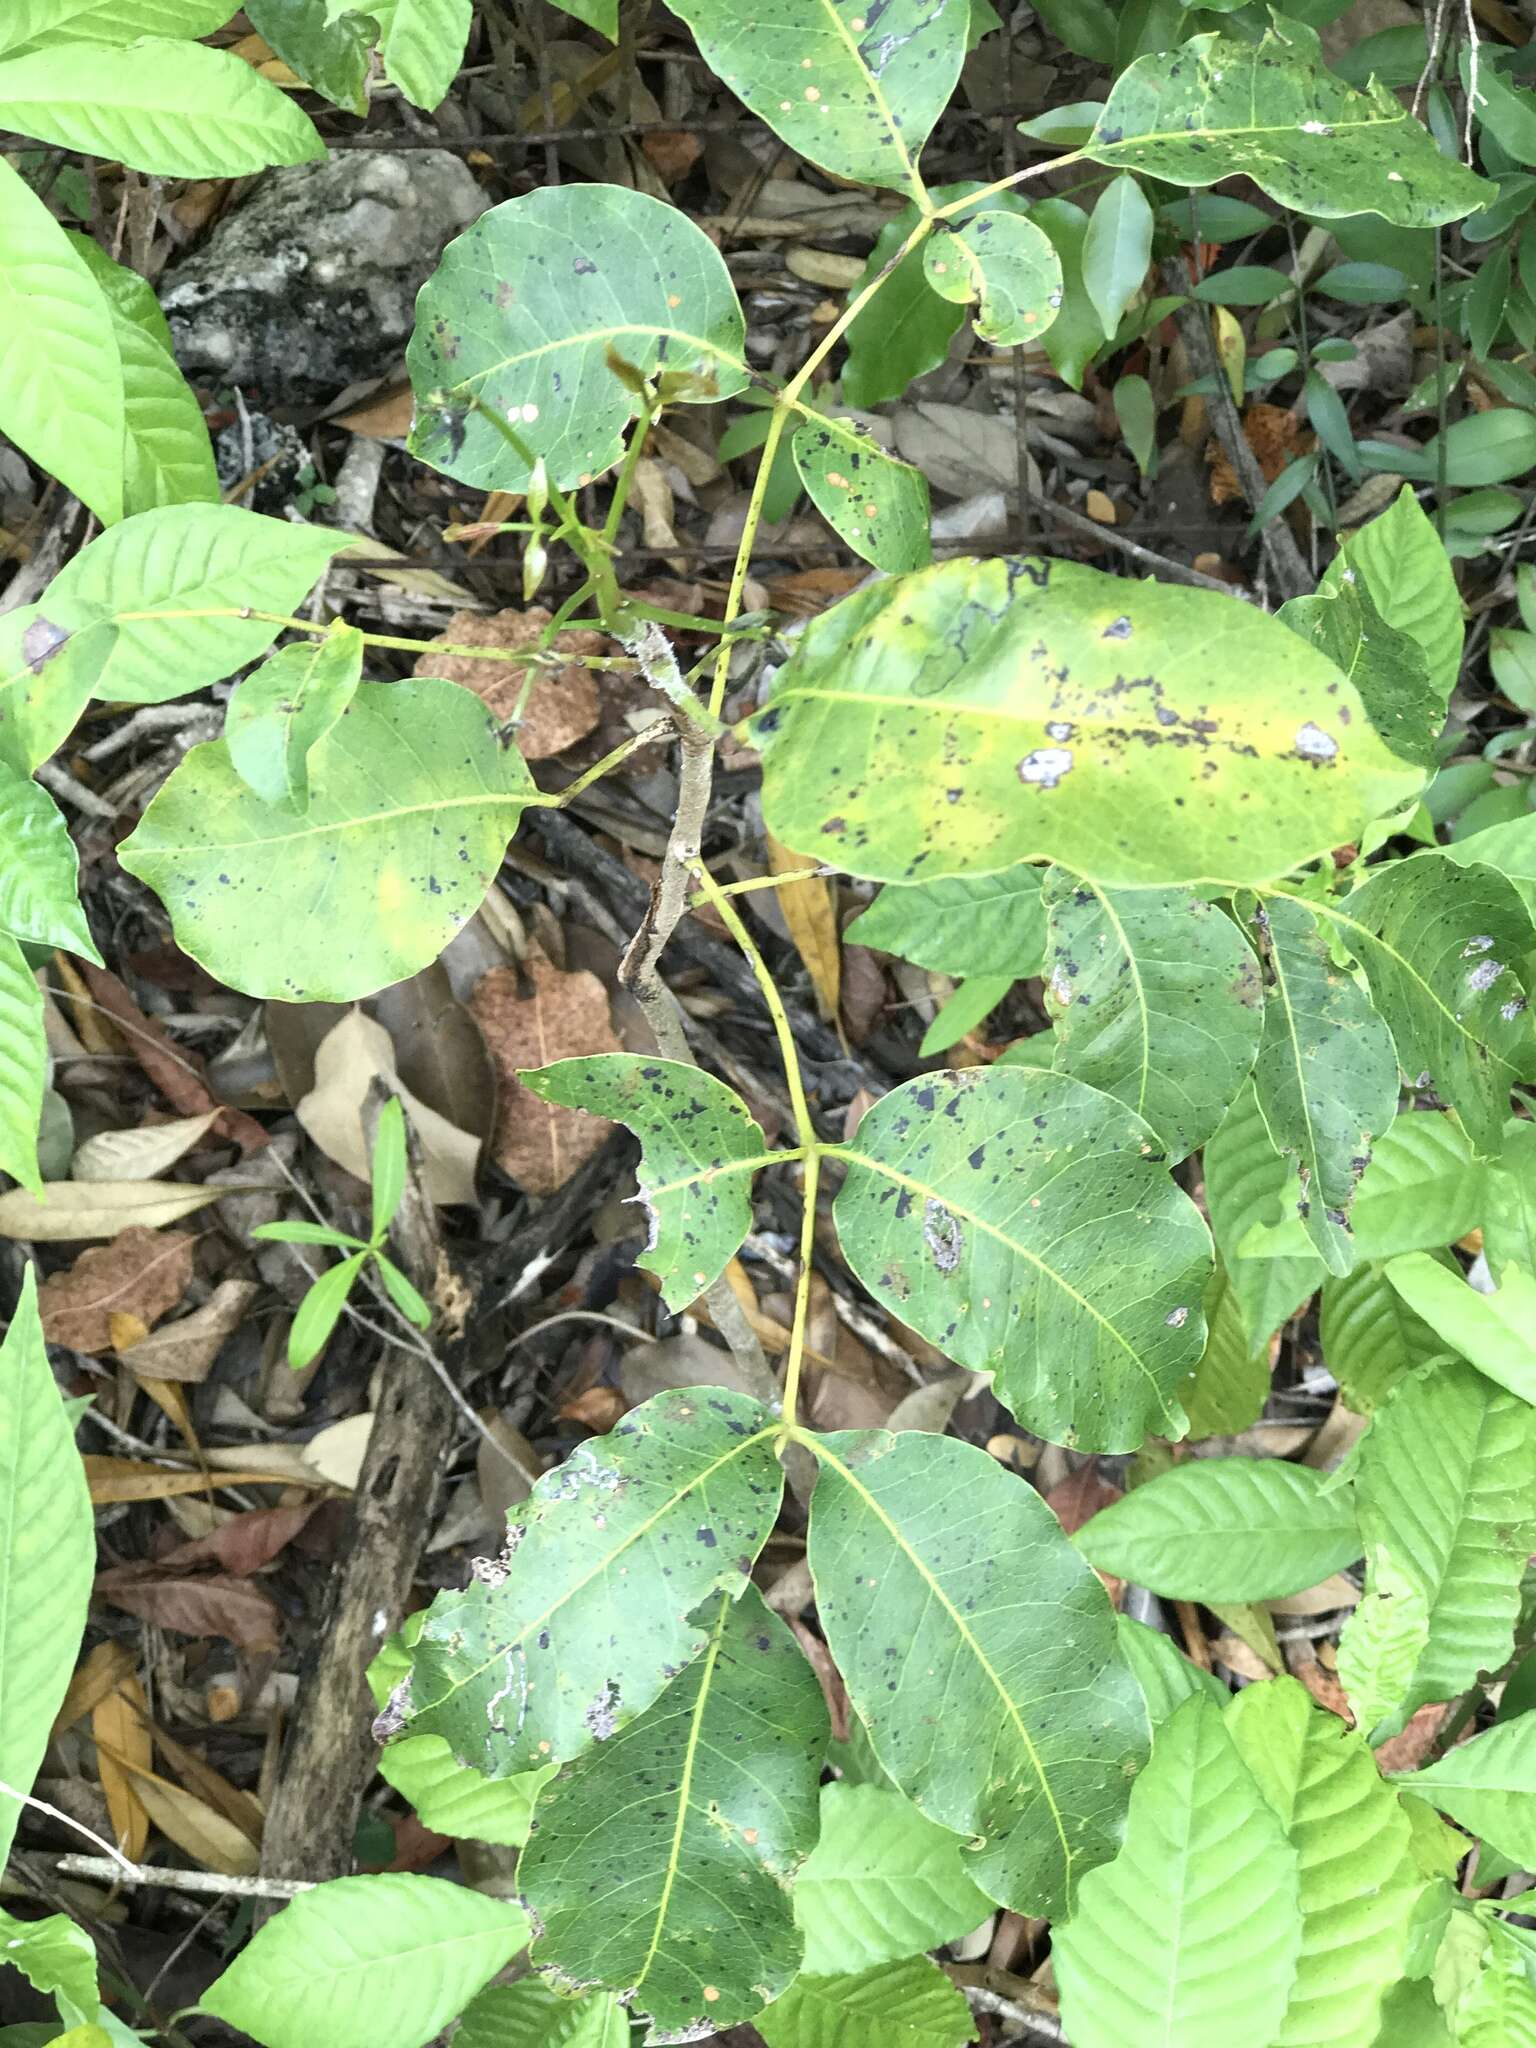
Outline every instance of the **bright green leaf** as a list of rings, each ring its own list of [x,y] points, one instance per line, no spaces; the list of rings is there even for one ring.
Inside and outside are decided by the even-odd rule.
[[[0,767],[0,932],[49,947],[61,947],[99,964],[100,959],[77,894],[78,858],[65,819],[49,794],[36,782]]]
[[[1249,1427],[1262,1413],[1270,1388],[1270,1371],[1266,1345],[1253,1343],[1244,1324],[1242,1305],[1225,1262],[1218,1257],[1202,1301],[1207,1325],[1206,1346],[1180,1390],[1180,1399],[1188,1414],[1190,1437],[1195,1440],[1214,1435],[1234,1434]]]
[[[627,2013],[606,1993],[574,1998],[563,1994],[542,1978],[529,1975],[509,1985],[491,1986],[471,2001],[453,2038],[453,2048],[630,2048],[632,2033]]]
[[[1497,484],[1526,476],[1536,464],[1536,416],[1514,407],[1499,407],[1458,420],[1422,447],[1414,474],[1422,473],[1426,481],[1439,478],[1443,448],[1445,480],[1450,485],[1467,487]]]
[[[1140,289],[1151,259],[1153,214],[1137,179],[1124,172],[1104,187],[1089,219],[1082,255],[1084,285],[1107,335],[1113,336],[1134,293]]]
[[[913,1432],[870,1431],[819,1438],[814,1447],[821,1466],[811,1510],[809,1557],[823,1630],[851,1700],[887,1773],[933,1821],[982,1840],[966,1847],[962,1864],[985,1892],[1020,1911],[1055,1915],[1068,1905],[1085,1873],[1116,1850],[1132,1774],[1146,1754],[1147,1732],[1140,1694],[1119,1649],[1108,1598],[1040,1497],[983,1452],[959,1441]],[[956,1741],[960,1726],[985,1727],[985,1742]],[[895,1683],[903,1670],[923,1673],[924,1685]]]
[[[850,421],[819,415],[803,420],[794,433],[791,444],[795,466],[810,498],[830,526],[862,558],[891,574],[922,568],[931,560],[928,484],[921,470],[885,452],[867,428]]]
[[[1404,1374],[1444,1352],[1445,1345],[1388,1281],[1383,1265],[1373,1261],[1359,1264],[1350,1275],[1328,1278],[1323,1285],[1319,1313],[1319,1337],[1325,1365],[1338,1383],[1341,1401],[1356,1414],[1372,1416]]]
[[[732,396],[745,386],[743,319],[728,270],[715,245],[678,209],[627,187],[546,187],[493,208],[451,244],[418,298],[416,328],[406,356],[419,407],[410,442],[414,453],[460,480],[506,491],[525,490],[535,458],[544,460],[550,479],[562,489],[599,475],[618,458],[639,397],[609,366],[612,356],[643,375],[686,373],[699,381],[682,397],[707,401]],[[522,447],[514,447],[481,411],[433,405],[439,391],[469,395],[510,425]]]
[[[200,38],[225,25],[234,10],[227,0],[9,0],[0,29],[0,55],[10,56],[40,43],[100,42],[129,43],[143,36]]]
[[[172,773],[119,853],[125,867],[156,889],[170,912],[179,945],[230,986],[283,1001],[350,1000],[406,978],[430,964],[483,901],[533,786],[518,749],[504,746],[484,701],[455,683],[417,679],[359,686],[350,708],[310,756],[312,803],[302,819],[287,807],[263,804],[239,778],[224,740],[194,747]]]
[[[1442,703],[1454,685],[1460,665],[1463,636],[1461,599],[1451,567],[1434,525],[1406,485],[1386,511],[1347,537],[1342,550],[1343,568],[1352,568],[1364,583],[1378,613],[1389,626],[1414,638],[1425,653],[1432,681]],[[1331,564],[1322,586],[1327,589],[1343,571]]]
[[[1495,1726],[1452,1749],[1432,1765],[1400,1778],[1396,1781],[1490,1844],[1522,1869],[1536,1867],[1536,1714],[1527,1714]]]
[[[994,1906],[963,1868],[963,1838],[936,1824],[892,1787],[843,1783],[822,1786],[820,1838],[795,1880],[792,1894],[796,1917],[805,1937],[805,1970],[813,1976],[895,1962],[960,1937],[988,1918]]]
[[[771,2007],[756,2016],[755,2027],[770,2048],[960,2048],[977,2037],[964,1994],[928,1959],[915,1956],[895,1965],[881,1965],[853,1975],[801,1976]]]
[[[1167,1635],[1122,1613],[1116,1617],[1120,1646],[1144,1695],[1154,1734],[1187,1698],[1203,1692],[1224,1707],[1230,1696],[1225,1686],[1211,1673],[1202,1669],[1181,1653]]]
[[[300,813],[308,810],[310,796],[309,761],[314,748],[330,732],[353,698],[361,675],[364,650],[363,636],[358,628],[337,624],[326,636],[285,646],[240,683],[227,704],[224,733],[230,763],[242,782],[266,805],[288,805]]]
[[[460,70],[473,17],[472,0],[349,0],[380,23],[380,50],[386,75],[413,104],[430,112],[442,102]]]
[[[1026,1427],[1057,1441],[1095,1450],[1131,1450],[1151,1431],[1177,1437],[1185,1426],[1175,1391],[1203,1346],[1201,1299],[1209,1269],[1209,1237],[1195,1207],[1167,1174],[1151,1130],[1120,1103],[1071,1078],[1013,1066],[925,1075],[890,1092],[867,1111],[850,1143],[838,1150],[849,1169],[833,1210],[840,1240],[852,1269],[878,1299],[962,1366],[996,1373],[998,1394]]]
[[[0,934],[0,1168],[41,1197],[42,1182],[38,1161],[38,1134],[48,1073],[48,1048],[45,1035],[43,998],[33,970],[14,937]]]
[[[379,1774],[411,1803],[425,1827],[450,1837],[520,1847],[527,1841],[536,1799],[557,1767],[550,1765],[508,1778],[490,1779],[456,1761],[442,1736],[419,1734],[387,1744],[378,1755]]]
[[[1488,1200],[1488,1166],[1474,1158],[1465,1133],[1452,1115],[1437,1110],[1402,1112],[1376,1144],[1358,1189],[1351,1216],[1355,1261],[1380,1261],[1413,1250],[1439,1248],[1460,1238],[1478,1226]],[[1308,1241],[1295,1218],[1248,1234],[1241,1242],[1250,1258],[1265,1259],[1300,1252]]]
[[[287,1349],[288,1363],[297,1372],[314,1362],[328,1341],[345,1307],[353,1285],[365,1263],[366,1253],[356,1253],[326,1267],[308,1288],[290,1325]]]
[[[1272,1259],[1244,1256],[1242,1248],[1252,1232],[1274,1224],[1282,1214],[1292,1215],[1301,1191],[1295,1171],[1273,1145],[1250,1082],[1241,1091],[1203,1152],[1206,1201],[1213,1234],[1226,1266],[1248,1338],[1256,1348],[1264,1344],[1319,1285],[1326,1270],[1301,1234],[1295,1255]]]
[[[1277,615],[1350,677],[1376,730],[1399,755],[1430,771],[1440,763],[1436,742],[1446,718],[1446,689],[1430,679],[1427,654],[1418,639],[1387,622],[1377,609],[1362,571],[1339,555],[1314,595],[1290,599]]]
[[[975,976],[967,979],[944,1000],[919,1043],[919,1058],[926,1059],[944,1052],[981,1027],[985,1020],[1003,1001],[1013,985],[1014,976]]]
[[[68,2003],[90,2012],[100,2004],[96,1952],[90,1935],[61,1912],[39,1920],[23,1921],[0,1909],[0,1957],[3,1963],[20,1971],[36,1991],[48,1997],[59,1992]]]
[[[571,1983],[597,1983],[622,1994],[664,2036],[735,2025],[784,1990],[799,1969],[804,1945],[792,1913],[787,1883],[816,1840],[819,1782],[829,1730],[820,1684],[792,1634],[749,1585],[737,1600],[723,1593],[698,1617],[708,1630],[705,1650],[647,1711],[563,1771],[541,1798],[532,1837],[518,1864],[518,1883],[540,1927],[533,1958]]]
[[[1197,1458],[1148,1481],[1091,1517],[1073,1541],[1094,1566],[1172,1599],[1229,1603],[1264,1601],[1314,1586],[1362,1554],[1349,1490],[1329,1487],[1326,1475],[1279,1459]]]
[[[982,209],[956,223],[951,233],[931,235],[922,250],[926,280],[941,299],[980,307],[973,320],[978,338],[999,347],[1034,343],[1054,321],[1062,303],[1062,268],[1055,247],[1039,226],[1018,211],[999,207]]]
[[[1041,899],[1042,869],[1027,864],[989,875],[945,877],[929,882],[888,885],[844,931],[845,941],[880,949],[935,971],[959,977],[1006,974],[1015,980],[1040,973],[1044,962],[1045,924]]]
[[[1388,1261],[1384,1269],[1390,1282],[1449,1348],[1464,1357],[1483,1374],[1528,1403],[1536,1402],[1536,1278],[1517,1266],[1504,1269],[1495,1292],[1485,1293],[1471,1286],[1458,1270],[1445,1266],[1426,1252],[1415,1252]]]
[[[1536,2048],[1536,1985],[1531,1978],[1532,1959],[1528,1946],[1514,1939],[1516,1930],[1494,1921],[1491,1945],[1476,1985],[1456,2009],[1456,2048]]]

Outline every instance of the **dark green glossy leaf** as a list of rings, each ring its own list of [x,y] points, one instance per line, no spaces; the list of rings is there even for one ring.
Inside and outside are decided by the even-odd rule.
[[[1022,213],[1005,208],[982,208],[957,224],[949,235],[931,235],[922,251],[927,282],[942,299],[980,306],[973,321],[978,338],[997,346],[1033,343],[1054,321],[1062,303],[1062,270],[1054,245],[1039,226]]]
[[[920,470],[883,450],[868,429],[854,422],[818,415],[803,421],[793,434],[792,449],[796,468],[810,498],[829,524],[859,556],[891,574],[924,567],[931,559],[928,482]]]
[[[1052,242],[1062,267],[1062,305],[1042,344],[1055,371],[1073,390],[1081,390],[1086,369],[1107,339],[1086,288],[1083,272],[1083,254],[1089,216],[1069,199],[1053,197],[1037,201],[1030,216]],[[1081,0],[1070,0],[1073,7],[1081,6]]]

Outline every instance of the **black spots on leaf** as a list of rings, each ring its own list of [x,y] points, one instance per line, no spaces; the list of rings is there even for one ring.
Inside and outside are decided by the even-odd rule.
[[[588,256],[579,255],[573,260],[572,267],[573,274],[580,276],[589,276],[597,274],[597,266]]]
[[[707,1525],[701,1525],[696,1531],[696,1540],[706,1548],[713,1549],[717,1547],[718,1538],[715,1530]]]
[[[977,1146],[967,1157],[967,1165],[973,1171],[979,1171],[983,1164],[985,1156],[985,1144]]]

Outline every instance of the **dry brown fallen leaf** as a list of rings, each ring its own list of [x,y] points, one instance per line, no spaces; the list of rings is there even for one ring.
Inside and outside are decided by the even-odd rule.
[[[174,1119],[133,1129],[102,1132],[80,1144],[70,1165],[73,1180],[125,1182],[158,1178],[206,1134],[217,1118],[217,1110],[192,1117]]]
[[[205,1081],[206,1066],[201,1056],[177,1044],[162,1021],[144,1013],[120,979],[109,971],[84,962],[79,969],[93,1000],[117,1026],[146,1075],[174,1107],[187,1117],[214,1112],[219,1130],[246,1154],[265,1147],[270,1140],[264,1127],[240,1110],[218,1103]]]
[[[132,1655],[124,1644],[110,1640],[95,1646],[76,1668],[53,1724],[51,1735],[55,1738],[89,1713],[116,1688],[121,1680],[133,1675],[135,1667]]]
[[[234,1577],[248,1577],[273,1560],[304,1528],[320,1504],[312,1500],[295,1505],[249,1510],[229,1517],[202,1536],[185,1541],[159,1559],[160,1568],[179,1571],[195,1564],[217,1563]]]
[[[518,1069],[540,1067],[554,1060],[622,1050],[610,1023],[607,992],[599,979],[588,971],[564,972],[531,950],[522,971],[497,968],[482,977],[469,1000],[498,1072],[498,1106],[492,1152],[499,1167],[528,1194],[543,1195],[555,1192],[603,1145],[612,1127],[608,1120],[542,1101],[517,1082]]]
[[[260,1866],[259,1852],[240,1828],[201,1799],[150,1771],[141,1769],[119,1754],[117,1761],[131,1777],[138,1796],[156,1828],[197,1863],[228,1876],[252,1876]]]
[[[224,1575],[174,1579],[161,1578],[157,1567],[134,1563],[110,1568],[96,1577],[95,1592],[106,1601],[161,1628],[196,1637],[222,1637],[250,1652],[274,1652],[278,1647],[281,1620],[272,1598],[247,1581]]]
[[[147,1718],[148,1704],[139,1678],[129,1675],[91,1710],[92,1737],[97,1746],[97,1770],[118,1848],[133,1863],[142,1860],[149,1836],[149,1816],[139,1796],[135,1779],[118,1759],[146,1771],[153,1763],[153,1746]]]
[[[369,1150],[363,1127],[363,1106],[374,1077],[384,1077],[398,1093],[422,1152],[426,1192],[438,1204],[471,1204],[475,1198],[474,1182],[480,1142],[420,1101],[398,1081],[394,1043],[384,1026],[360,1010],[351,1010],[327,1034],[314,1053],[314,1087],[295,1104],[295,1112],[307,1135],[334,1161],[365,1182],[369,1177]]]
[[[100,1353],[114,1347],[112,1316],[126,1314],[147,1330],[180,1301],[191,1278],[194,1237],[188,1233],[155,1231],[136,1225],[122,1231],[107,1244],[82,1252],[67,1271],[48,1276],[37,1297],[46,1340],[79,1352]]]
[[[812,979],[818,1009],[824,1021],[838,1021],[841,995],[841,949],[832,885],[824,878],[816,877],[779,886],[775,894],[793,942]],[[770,834],[766,841],[770,870],[775,874],[789,874],[819,865],[816,861],[785,846]]]
[[[130,1225],[141,1225],[151,1231],[180,1220],[219,1198],[223,1190],[219,1185],[198,1186],[164,1181],[100,1182],[45,1182],[41,1198],[19,1187],[0,1194],[0,1237],[56,1242],[115,1238]]]
[[[599,696],[593,672],[573,662],[558,671],[538,670],[516,736],[518,748],[527,760],[541,760],[558,754],[592,732],[599,720]],[[503,723],[513,717],[527,671],[524,665],[433,653],[430,648],[416,662],[417,677],[441,677],[467,687],[482,698],[494,718]],[[523,611],[509,609],[493,614],[466,611],[453,614],[441,638],[442,642],[515,652],[535,646],[552,616],[546,608],[533,607]],[[604,636],[585,628],[562,632],[552,644],[558,653],[593,657],[606,651]]]
[[[322,1486],[325,1480],[297,1455],[297,1447],[284,1445],[239,1447],[240,1462],[229,1461],[227,1451],[216,1449],[206,1453],[206,1464],[219,1468],[216,1476],[197,1470],[99,1454],[82,1455],[92,1504],[105,1505],[163,1499],[178,1495],[206,1493],[213,1489],[256,1484]],[[279,1453],[293,1454],[279,1459]]]
[[[164,1326],[131,1346],[131,1356],[126,1358],[136,1376],[188,1383],[201,1382],[211,1369],[224,1343],[244,1319],[248,1308],[260,1290],[257,1283],[236,1279],[222,1280],[204,1304],[186,1316]]]

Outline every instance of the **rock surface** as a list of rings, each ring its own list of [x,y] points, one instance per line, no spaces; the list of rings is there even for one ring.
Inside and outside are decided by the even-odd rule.
[[[443,150],[347,151],[325,161],[270,171],[243,205],[223,219],[201,247],[169,273],[160,293],[182,366],[192,375],[239,386],[271,403],[315,401],[333,396],[349,384],[385,373],[401,355],[412,328],[415,297],[447,242],[483,212],[488,200],[460,160]]]

